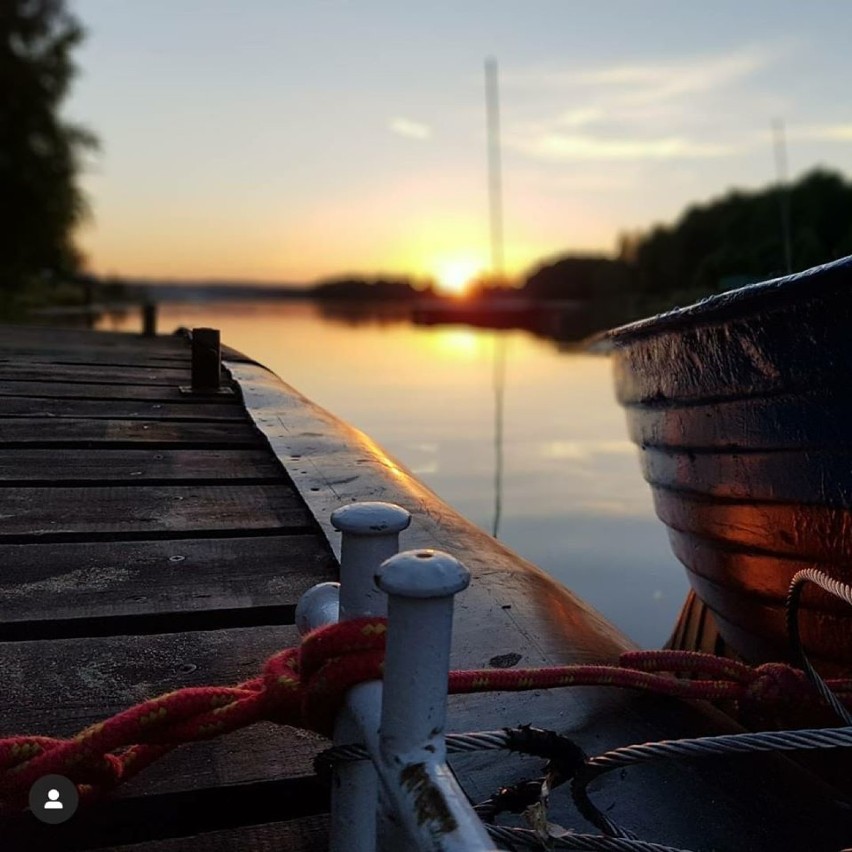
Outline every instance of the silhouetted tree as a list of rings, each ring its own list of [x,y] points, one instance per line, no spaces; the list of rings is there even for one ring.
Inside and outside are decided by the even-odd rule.
[[[332,300],[373,301],[400,301],[414,298],[417,294],[408,279],[381,279],[373,280],[351,277],[343,277],[320,282],[312,288],[311,293],[315,298]]]
[[[72,241],[72,231],[86,211],[85,201],[76,181],[82,152],[97,143],[89,132],[62,119],[58,113],[76,71],[71,54],[84,35],[79,22],[67,11],[65,0],[0,0],[0,289],[20,287],[36,279],[66,275],[78,268],[81,258]]]
[[[639,240],[632,253],[638,289],[647,295],[664,296],[678,293],[691,297],[708,294],[747,282],[785,274],[783,236],[780,218],[782,192],[787,193],[791,214],[792,265],[799,270],[852,254],[852,184],[836,173],[818,168],[788,188],[773,187],[750,193],[736,191],[703,205],[690,207],[672,226],[657,226]]]

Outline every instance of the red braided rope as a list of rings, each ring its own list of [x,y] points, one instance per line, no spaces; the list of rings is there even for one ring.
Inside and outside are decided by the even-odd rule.
[[[260,676],[232,687],[188,687],[140,703],[65,740],[41,736],[17,736],[0,740],[0,810],[23,808],[31,784],[44,774],[59,773],[77,782],[82,800],[88,800],[127,780],[158,758],[184,743],[212,738],[263,720],[314,730],[329,736],[345,692],[357,683],[382,677],[386,624],[383,619],[363,618],[325,627],[304,636],[300,647],[286,649],[268,658]],[[617,665],[578,665],[529,669],[487,669],[449,672],[449,693],[528,690],[570,686],[613,686],[690,699],[728,702],[821,707],[823,701],[801,671],[776,662],[753,668],[735,661],[694,652],[670,651],[641,651],[622,654]],[[852,680],[833,680],[828,685],[848,703],[852,692]],[[693,679],[677,679],[672,674],[698,676]]]

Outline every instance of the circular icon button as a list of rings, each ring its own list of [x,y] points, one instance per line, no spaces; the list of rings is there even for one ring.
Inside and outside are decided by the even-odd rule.
[[[46,824],[60,824],[71,818],[76,811],[79,803],[78,791],[74,783],[64,776],[52,774],[40,778],[31,786],[29,794],[29,802],[30,808],[35,817]]]

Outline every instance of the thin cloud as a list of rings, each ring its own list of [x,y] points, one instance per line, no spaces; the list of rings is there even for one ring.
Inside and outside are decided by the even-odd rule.
[[[788,135],[794,138],[827,141],[852,141],[852,123],[839,124],[812,125],[799,128],[792,128]]]
[[[617,95],[644,102],[662,100],[687,94],[710,91],[736,83],[777,61],[786,52],[779,48],[773,49],[763,46],[746,46],[732,53],[714,56],[685,57],[662,62],[634,63],[592,68],[563,68],[541,67],[524,70],[503,72],[501,79],[505,86],[524,89],[569,91],[578,89],[597,90],[602,94]]]
[[[602,109],[598,107],[584,107],[584,108],[569,110],[562,113],[556,118],[555,123],[559,126],[573,128],[584,127],[600,121],[606,117]]]
[[[746,48],[728,56],[707,57],[641,65],[621,65],[580,74],[580,82],[620,90],[619,95],[635,104],[657,103],[684,96],[714,91],[741,81],[768,66],[774,59],[774,53],[764,48]]]
[[[693,141],[680,137],[666,137],[643,139],[609,139],[587,135],[571,135],[551,133],[533,139],[516,141],[514,145],[516,149],[534,157],[550,160],[630,160],[645,159],[658,160],[682,158],[713,158],[729,156],[733,151],[733,146]]]
[[[657,61],[571,69],[537,68],[506,73],[503,78],[510,97],[514,93],[523,97],[525,118],[506,127],[506,146],[535,159],[554,162],[579,161],[648,161],[723,158],[744,151],[747,142],[742,131],[732,131],[730,117],[738,110],[748,115],[756,95],[748,85],[749,79],[769,66],[785,53],[781,48],[747,45],[731,53]],[[729,116],[727,130],[721,130],[715,117],[720,111]]]
[[[418,122],[402,117],[397,117],[390,120],[388,126],[389,130],[398,135],[408,138],[420,140],[430,139],[432,134],[431,127],[423,123]]]

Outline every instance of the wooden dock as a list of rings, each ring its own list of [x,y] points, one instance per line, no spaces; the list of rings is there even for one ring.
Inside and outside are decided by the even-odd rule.
[[[280,464],[248,418],[238,396],[192,397],[179,391],[190,382],[190,346],[183,337],[140,338],[117,334],[5,327],[0,336],[0,736],[29,733],[66,736],[143,699],[184,686],[236,683],[254,675],[268,654],[295,643],[294,608],[300,594],[316,582],[335,578],[337,564],[325,538]],[[274,725],[264,725],[177,751],[122,788],[108,804],[81,811],[60,826],[41,825],[29,814],[0,823],[2,850],[81,850],[133,846],[133,850],[325,849],[327,792],[314,776],[311,759],[326,744],[319,737]]]

